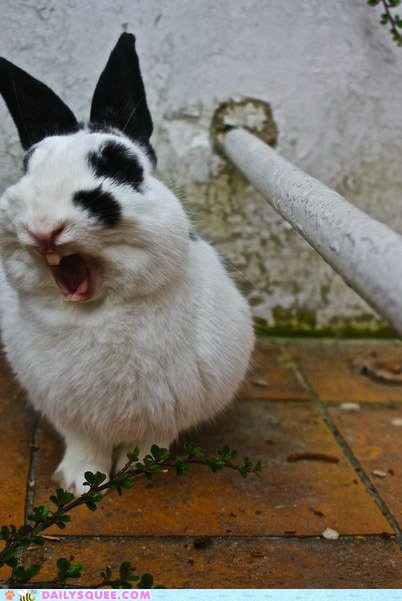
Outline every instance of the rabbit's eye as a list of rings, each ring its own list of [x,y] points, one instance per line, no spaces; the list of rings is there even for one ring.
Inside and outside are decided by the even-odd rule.
[[[143,182],[143,168],[136,156],[133,155],[128,148],[121,143],[113,141],[108,141],[100,147],[99,152],[90,152],[87,158],[90,167],[97,177],[104,178],[110,178],[117,184],[124,184],[132,186],[136,191],[140,191],[141,185]]]
[[[101,184],[97,188],[90,190],[85,190],[77,191],[73,197],[73,204],[79,206],[87,211],[105,226],[110,227],[117,225],[121,217],[121,209],[120,205],[110,192],[103,191]]]

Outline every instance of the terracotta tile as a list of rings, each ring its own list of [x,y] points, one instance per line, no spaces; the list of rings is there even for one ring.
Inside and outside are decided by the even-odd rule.
[[[402,401],[402,383],[395,384],[402,379],[402,343],[393,341],[338,341],[301,341],[296,344],[288,344],[284,347],[295,359],[303,374],[318,396],[323,401],[356,402],[362,401],[377,402]],[[395,383],[386,383],[387,378]]]
[[[131,561],[139,573],[151,572],[156,582],[172,588],[400,588],[402,584],[402,557],[394,542],[375,538],[361,540],[349,539],[330,541],[315,539],[296,540],[292,539],[211,539],[208,545],[201,548],[195,548],[193,539],[186,538],[177,540],[155,538],[151,539],[122,539],[70,540],[53,543],[30,557],[31,561],[45,558],[46,562],[41,578],[45,579],[55,577],[54,565],[57,558],[63,556],[83,563],[85,567],[82,578],[74,584],[84,586],[100,582],[99,570],[109,564],[115,572],[123,561]]]
[[[214,475],[206,468],[194,467],[190,473],[178,479],[173,473],[155,478],[151,483],[141,480],[121,498],[111,492],[102,502],[96,515],[83,508],[76,512],[66,534],[179,535],[284,535],[289,532],[304,535],[318,535],[328,526],[346,534],[361,534],[391,532],[390,527],[345,458],[332,435],[312,405],[304,401],[280,402],[241,401],[226,416],[201,432],[197,438],[202,447],[211,452],[225,444],[237,449],[240,455],[262,460],[266,467],[262,479],[253,476],[244,481],[237,473],[225,471]],[[42,441],[37,470],[37,483],[36,504],[45,503],[53,487],[49,478],[61,457],[61,447],[56,438],[48,432]],[[339,464],[316,461],[286,462],[287,455],[296,451],[306,451],[326,453],[339,457]]]
[[[330,409],[331,416],[342,435],[365,470],[371,481],[389,508],[402,529],[402,471],[401,466],[402,444],[402,408],[374,409],[362,409],[358,411],[348,412],[335,407]],[[375,470],[379,471],[379,475],[375,475]]]
[[[309,399],[306,392],[298,381],[292,369],[287,365],[278,345],[274,343],[260,340],[258,341],[254,352],[250,371],[239,393],[239,398],[262,399]]]
[[[0,467],[0,525],[11,523],[19,525],[23,522],[26,497],[26,493],[31,453],[31,447],[35,418],[34,414],[23,399],[23,395],[18,395],[18,388],[13,384],[9,384],[10,376],[8,370],[3,361],[0,361],[0,436],[2,456]]]

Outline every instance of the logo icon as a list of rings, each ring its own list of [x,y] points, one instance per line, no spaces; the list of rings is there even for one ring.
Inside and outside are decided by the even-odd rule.
[[[34,601],[35,599],[35,594],[31,593],[27,593],[29,592],[25,590],[23,591],[19,591],[20,601]]]
[[[12,590],[7,590],[5,594],[5,597],[7,601],[12,601],[15,594]]]

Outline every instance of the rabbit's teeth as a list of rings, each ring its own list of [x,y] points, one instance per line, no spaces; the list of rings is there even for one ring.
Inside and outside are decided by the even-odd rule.
[[[46,259],[49,265],[53,266],[57,266],[59,265],[61,261],[61,257],[59,254],[53,253],[49,253],[47,254],[46,255]]]

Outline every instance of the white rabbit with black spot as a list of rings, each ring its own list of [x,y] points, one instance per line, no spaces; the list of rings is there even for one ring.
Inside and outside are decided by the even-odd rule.
[[[247,370],[254,339],[250,308],[231,280],[214,249],[195,233],[178,199],[154,176],[155,155],[149,141],[153,129],[132,34],[122,33],[99,80],[93,97],[89,123],[81,124],[52,90],[5,59],[0,59],[0,90],[16,125],[25,153],[23,178],[6,190],[0,201],[0,293],[2,336],[9,362],[36,409],[46,416],[65,440],[65,453],[56,473],[60,483],[77,493],[85,492],[83,473],[88,470],[110,474],[125,463],[127,451],[137,445],[144,454],[152,443],[168,447],[181,431],[214,417],[231,402]]]

